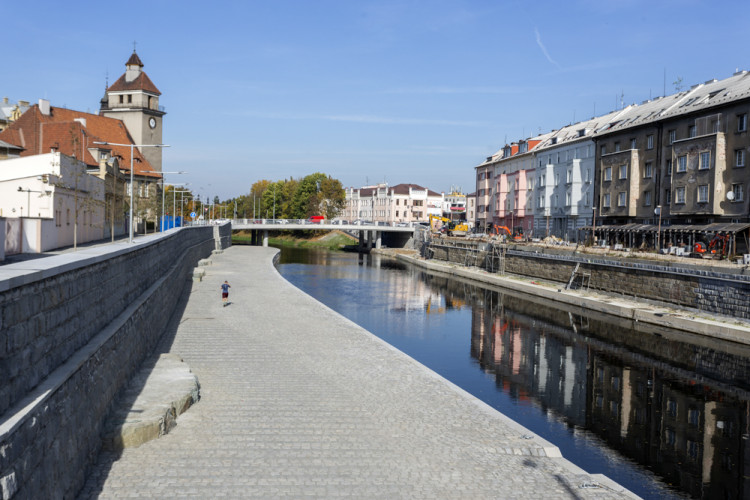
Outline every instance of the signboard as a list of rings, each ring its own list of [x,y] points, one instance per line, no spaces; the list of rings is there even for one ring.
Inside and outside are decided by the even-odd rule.
[[[196,213],[195,212],[191,212],[190,215],[191,218],[195,218],[196,217]]]

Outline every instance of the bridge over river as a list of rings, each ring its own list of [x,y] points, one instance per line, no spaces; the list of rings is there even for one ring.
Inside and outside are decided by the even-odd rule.
[[[236,219],[230,221],[233,230],[244,230],[253,232],[258,244],[268,247],[268,237],[270,232],[275,231],[300,230],[308,230],[323,231],[340,230],[359,237],[360,243],[360,248],[368,250],[372,248],[380,248],[384,245],[391,247],[404,247],[417,230],[426,226],[414,225],[399,225],[395,226],[370,223],[362,224],[347,224],[342,221],[315,223],[305,219]]]

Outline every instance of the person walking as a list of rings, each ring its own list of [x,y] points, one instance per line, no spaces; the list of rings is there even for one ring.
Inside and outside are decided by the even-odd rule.
[[[228,281],[225,280],[223,284],[221,284],[222,296],[223,307],[226,307],[228,304],[228,297],[230,285],[229,286]]]

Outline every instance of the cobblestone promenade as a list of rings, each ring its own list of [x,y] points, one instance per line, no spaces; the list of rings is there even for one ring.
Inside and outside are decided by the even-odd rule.
[[[555,454],[557,449],[354,324],[288,284],[270,265],[275,249],[235,246],[214,257],[202,282],[195,282],[176,331],[162,349],[181,355],[201,382],[201,400],[178,419],[177,426],[168,435],[121,453],[102,453],[80,498],[339,498],[584,498],[626,498],[628,493],[603,478],[590,476]],[[231,285],[229,306],[222,307],[219,285],[226,279]]]

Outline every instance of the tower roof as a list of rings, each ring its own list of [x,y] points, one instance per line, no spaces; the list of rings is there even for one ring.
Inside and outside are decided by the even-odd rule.
[[[145,72],[141,72],[135,79],[129,82],[126,79],[126,75],[124,74],[106,90],[109,92],[116,91],[136,91],[134,90],[144,91],[158,95],[162,94],[146,74]]]
[[[126,66],[133,65],[137,65],[141,67],[143,67],[144,66],[142,62],[137,54],[134,50],[128,61],[126,62]]]

